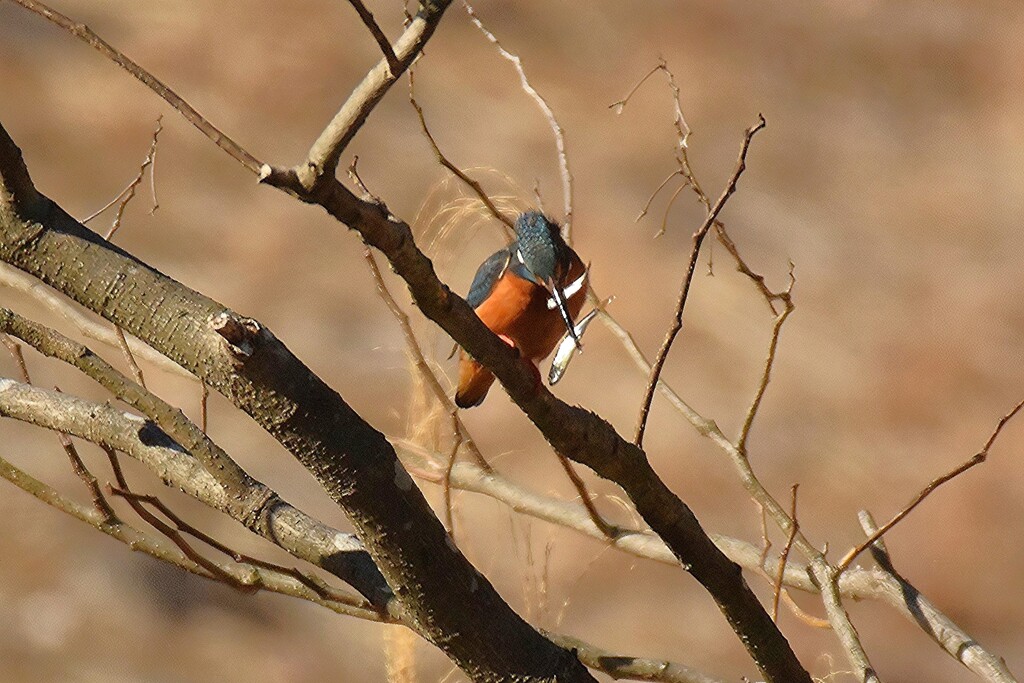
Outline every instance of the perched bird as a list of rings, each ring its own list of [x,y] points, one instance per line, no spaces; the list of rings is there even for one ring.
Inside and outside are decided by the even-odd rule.
[[[568,333],[579,348],[579,342],[573,322],[580,312],[586,295],[586,268],[577,254],[562,238],[557,224],[539,212],[530,211],[520,215],[515,224],[516,241],[496,252],[484,261],[477,271],[466,299],[484,324],[515,349],[536,368],[536,363],[549,355],[564,334]],[[493,374],[463,351],[460,356],[459,380],[455,401],[460,408],[476,407],[483,401],[495,378]]]

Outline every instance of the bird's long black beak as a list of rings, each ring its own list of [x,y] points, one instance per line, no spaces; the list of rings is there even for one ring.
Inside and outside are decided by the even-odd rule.
[[[569,333],[573,340],[577,349],[582,351],[582,345],[576,333],[573,321],[568,311],[566,302],[562,290],[554,283],[552,279],[548,279],[545,284],[552,296]]]

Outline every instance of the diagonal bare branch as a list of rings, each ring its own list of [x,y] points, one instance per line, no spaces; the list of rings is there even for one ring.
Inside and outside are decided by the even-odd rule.
[[[262,163],[206,119],[186,101],[161,81],[135,62],[101,38],[86,25],[75,21],[44,4],[35,0],[9,0],[43,17],[81,40],[108,58],[161,97],[202,133],[230,156],[254,173],[259,173]]]
[[[1006,424],[1024,408],[1024,399],[1006,414],[1001,417],[982,449],[966,461],[945,474],[938,477],[932,481],[919,492],[910,503],[874,532],[862,543],[849,551],[838,564],[837,568],[841,571],[849,567],[853,560],[869,547],[877,541],[909,514],[940,486],[957,477],[972,468],[986,461],[990,449]]]
[[[401,66],[392,46],[372,14],[366,7],[362,0],[348,0],[354,8],[380,48],[389,67],[392,74],[396,74],[400,71]]]
[[[693,245],[686,273],[682,285],[673,321],[653,364],[638,418],[634,441],[637,446],[642,446],[643,438],[651,406],[661,372],[676,336],[682,328],[683,313],[702,243],[704,238],[731,195],[735,192],[738,181],[746,166],[746,156],[753,136],[766,126],[766,120],[760,115],[758,123],[747,130],[742,144],[736,166],[731,177],[719,198],[709,211],[703,223],[693,235]]]
[[[426,0],[393,47],[397,60],[393,66],[384,58],[366,74],[363,80],[354,90],[311,147],[304,163],[293,169],[300,186],[309,191],[323,178],[334,180],[334,174],[343,152],[377,104],[402,74],[418,57],[435,30],[451,0]],[[262,171],[262,178],[274,173],[272,168]]]
[[[322,568],[353,586],[380,610],[388,608],[392,593],[356,537],[327,526],[292,506],[260,482],[251,479],[251,488],[241,505],[234,504],[214,477],[190,454],[152,422],[114,407],[0,378],[0,415],[80,438],[131,456],[149,467],[162,481],[213,508],[228,514],[248,528],[297,557]],[[262,505],[263,515],[253,518],[243,518],[237,511]]]

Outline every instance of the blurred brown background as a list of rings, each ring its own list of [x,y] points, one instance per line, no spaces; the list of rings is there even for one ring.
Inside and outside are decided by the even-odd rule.
[[[855,512],[864,507],[887,519],[929,480],[975,453],[1000,416],[1024,395],[1021,217],[1024,206],[1024,5],[1011,1],[601,2],[480,2],[478,12],[509,48],[518,52],[565,128],[576,182],[575,240],[600,293],[617,295],[613,310],[652,356],[669,321],[700,208],[687,192],[675,205],[666,237],[655,240],[667,194],[641,223],[633,223],[649,194],[673,168],[670,92],[660,77],[648,82],[621,116],[608,108],[663,56],[677,75],[692,136],[689,157],[709,194],[717,195],[733,166],[743,131],[762,111],[769,127],[754,140],[747,173],[722,217],[751,264],[780,288],[791,259],[796,265],[795,311],[783,333],[776,373],[750,443],[754,466],[781,500],[798,481],[803,530],[838,557],[861,538]],[[156,167],[160,209],[151,217],[145,192],[131,204],[117,242],[160,270],[267,324],[372,423],[392,435],[404,433],[409,380],[400,331],[374,292],[357,237],[313,209],[263,187],[130,77],[78,42],[10,3],[0,3],[0,119],[23,149],[38,186],[80,217],[103,205],[136,174],[158,113],[165,119]],[[160,566],[5,484],[0,485],[0,680],[15,681],[383,680],[385,629],[278,596],[247,596]],[[76,1],[57,5],[150,69],[257,156],[280,164],[297,160],[379,53],[347,2]],[[463,548],[513,605],[534,620],[620,652],[680,660],[735,681],[755,671],[709,598],[680,570],[634,559],[545,524],[517,519],[488,499],[458,495]],[[898,567],[980,642],[1024,672],[1023,424],[1009,426],[986,463],[935,494],[888,538]],[[561,194],[550,131],[515,75],[455,4],[418,68],[417,92],[442,148],[460,165],[499,168],[530,192],[536,178],[548,208],[560,214]],[[685,399],[734,435],[754,389],[771,325],[763,303],[717,247],[713,278],[702,265],[665,375]],[[721,454],[658,399],[646,441],[655,466],[711,530],[757,541],[759,518]],[[409,220],[443,174],[422,137],[402,86],[386,97],[352,146],[366,183]],[[498,389],[465,420],[500,470],[535,489],[568,497],[572,490],[536,431]],[[556,394],[595,410],[630,434],[645,384],[616,341],[598,324]],[[296,463],[246,418],[215,398],[211,434],[246,467],[299,506],[343,528],[347,522]],[[968,681],[973,677],[882,604],[851,604],[852,615],[885,681]],[[6,420],[0,424],[3,456],[67,491],[83,494],[53,436]],[[160,492],[180,513],[239,548],[280,560],[280,555],[131,467],[138,488]],[[782,626],[813,673],[820,676],[847,668],[831,634],[811,629],[783,611]],[[461,292],[498,236],[485,230],[441,274]],[[103,399],[103,392],[52,363],[29,355],[36,382]],[[195,417],[199,390],[185,380],[149,369],[150,384]],[[419,681],[458,680],[445,658],[422,642],[417,649]],[[371,7],[392,38],[400,31],[399,2],[372,2]],[[53,324],[60,320],[5,288],[0,303]],[[546,608],[534,594],[549,545]],[[105,480],[98,451],[81,450]],[[15,373],[7,354],[0,354],[0,376]],[[597,493],[618,493],[587,474]],[[443,339],[434,348],[450,376]],[[622,511],[606,498],[599,505],[613,517]],[[816,600],[797,596],[814,613]]]

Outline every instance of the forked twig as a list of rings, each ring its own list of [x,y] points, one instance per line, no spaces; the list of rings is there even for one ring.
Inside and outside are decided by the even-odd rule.
[[[156,497],[136,494],[131,491],[121,468],[115,451],[105,446],[101,446],[109,458],[118,486],[109,486],[110,492],[124,499],[143,520],[174,543],[188,559],[204,569],[215,579],[243,591],[255,590],[254,586],[243,584],[219,565],[205,557],[191,546],[178,529],[167,524],[151,513],[144,507],[143,502],[157,506]]]
[[[150,214],[154,213],[159,207],[156,192],[155,176],[154,171],[159,135],[162,131],[162,115],[157,117],[156,127],[152,136],[150,148],[135,177],[124,189],[109,202],[89,216],[81,220],[81,224],[86,224],[116,204],[118,205],[115,217],[105,237],[109,242],[120,226],[127,206],[134,197],[138,187],[143,181],[147,169],[150,169],[150,186],[153,202]]]
[[[118,518],[103,494],[96,478],[86,467],[70,437],[63,433],[58,433],[59,440],[71,463],[72,468],[78,477],[83,481],[90,492],[93,504],[102,517],[104,524],[115,524],[119,522]]]
[[[791,295],[795,280],[791,263],[789,287],[780,296],[785,308],[777,315],[772,329],[767,356],[764,363],[762,375],[753,399],[744,419],[736,445],[740,451],[746,452],[746,444],[752,426],[760,407],[770,381],[776,357],[781,330],[787,319],[795,308]]]
[[[668,175],[656,188],[649,197],[643,208],[633,221],[638,222],[646,216],[649,211],[652,204],[655,199],[673,178],[683,174],[680,170],[675,170]]]
[[[845,570],[857,556],[870,547],[910,513],[941,485],[957,477],[977,465],[986,461],[989,451],[1005,425],[1024,407],[1024,399],[1000,419],[981,450],[966,461],[945,474],[933,480],[918,493],[911,502],[887,522],[880,527],[862,543],[848,552],[837,565],[839,571]]]
[[[638,419],[634,443],[641,447],[654,393],[657,388],[659,378],[669,351],[676,336],[682,327],[683,311],[687,300],[701,245],[708,231],[729,198],[735,190],[740,176],[746,168],[746,156],[753,136],[767,125],[764,117],[759,115],[759,122],[746,131],[735,170],[722,193],[707,215],[702,225],[693,235],[693,246],[686,275],[682,284],[673,322],[659,351],[652,369]]]
[[[428,141],[438,162],[447,169],[472,190],[492,215],[512,230],[514,229],[514,220],[499,210],[478,182],[463,171],[446,157],[439,147],[426,122],[424,111],[415,96],[415,85],[414,70],[410,69],[408,73],[409,81],[409,96],[410,102],[417,114],[421,129]]]
[[[362,600],[330,586],[317,577],[305,573],[294,567],[288,567],[249,556],[234,550],[185,521],[179,516],[157,496],[134,493],[129,489],[115,451],[105,448],[118,482],[118,488],[110,487],[115,494],[125,499],[137,513],[143,504],[152,506],[169,520],[174,527],[162,524],[155,527],[174,542],[174,537],[166,533],[165,528],[176,534],[186,534],[241,564],[246,564],[290,577],[311,590],[322,598],[356,607],[366,608],[367,604]],[[243,583],[210,560],[206,561],[218,567],[221,572],[216,576],[219,580],[227,577],[229,585],[247,591],[263,588],[261,579],[257,574],[252,583]],[[149,524],[155,518],[147,511],[146,515],[140,514]],[[196,562],[208,569],[204,563]],[[182,548],[191,559],[195,560]]]

